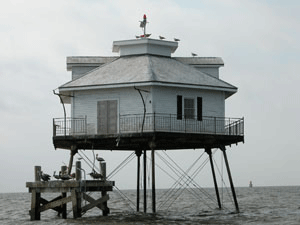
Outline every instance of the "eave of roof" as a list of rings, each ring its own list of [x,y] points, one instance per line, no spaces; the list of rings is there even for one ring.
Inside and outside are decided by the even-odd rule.
[[[201,72],[193,67],[171,58],[147,55],[142,55],[138,56],[131,56],[118,58],[111,62],[97,68],[89,72],[85,75],[75,80],[69,82],[63,85],[59,88],[62,92],[67,91],[99,89],[108,88],[127,87],[141,85],[156,85],[191,88],[206,89],[224,91],[230,96],[237,91],[237,88],[232,85],[212,76]]]

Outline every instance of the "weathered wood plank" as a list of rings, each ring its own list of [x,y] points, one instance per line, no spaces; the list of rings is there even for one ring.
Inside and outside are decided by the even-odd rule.
[[[109,200],[109,195],[106,195],[100,198],[101,199],[96,200],[90,204],[85,206],[82,208],[82,212],[85,212],[92,208],[96,207],[96,206]]]
[[[42,212],[46,210],[51,209],[56,207],[67,203],[71,201],[72,201],[72,196],[68,196],[70,197],[63,198],[59,200],[57,200],[53,202],[49,202],[48,204],[41,206],[39,211]]]
[[[59,196],[53,199],[54,200],[49,201],[41,197],[40,199],[40,203],[43,205],[45,205],[58,200],[62,199],[62,196]],[[53,210],[58,212],[59,213],[63,212],[62,211],[62,210],[61,206],[56,206],[58,207],[50,208]]]
[[[32,220],[40,220],[40,214],[39,210],[40,202],[40,193],[35,190],[33,190],[32,195],[31,206],[31,210],[29,211],[31,219]]]
[[[63,204],[61,207],[62,211],[62,217],[63,219],[67,219],[67,204]],[[66,198],[67,197],[67,193],[62,193],[62,198]]]
[[[81,200],[80,195],[74,188],[71,193],[72,202],[73,216],[75,219],[79,217],[81,217]]]
[[[97,201],[88,195],[84,193],[83,194],[83,199],[91,203],[93,203]],[[104,206],[102,203],[95,206],[96,207],[100,209],[100,210],[104,210]]]

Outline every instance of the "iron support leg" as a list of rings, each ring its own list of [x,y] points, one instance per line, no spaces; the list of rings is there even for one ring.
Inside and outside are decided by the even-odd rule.
[[[152,212],[155,213],[156,211],[156,197],[155,182],[155,151],[153,150],[151,150],[152,166]]]
[[[144,150],[144,172],[143,170],[144,176],[144,213],[146,213],[147,209],[147,190],[146,186],[147,182],[146,183],[147,179],[146,169],[147,167],[147,161],[146,150]]]
[[[239,212],[239,208],[236,195],[235,190],[232,179],[230,170],[228,161],[227,157],[226,150],[225,148],[220,149],[223,151],[224,158],[226,166],[229,179],[231,187],[231,189],[233,196],[236,209],[237,212]]]
[[[219,209],[221,209],[221,203],[219,193],[216,177],[214,167],[212,156],[211,148],[206,148],[205,150],[206,152],[209,156],[211,167],[213,178],[215,189],[216,194],[217,198],[218,204]]]
[[[140,195],[140,157],[142,152],[140,151],[136,151],[137,159],[137,198],[136,211],[139,212]]]

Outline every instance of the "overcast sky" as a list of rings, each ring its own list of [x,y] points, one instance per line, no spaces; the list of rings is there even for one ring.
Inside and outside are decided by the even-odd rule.
[[[299,1],[229,0],[197,0],[193,1],[173,0],[83,0],[79,1],[43,0],[1,1],[0,14],[0,161],[0,192],[26,192],[25,181],[33,181],[33,167],[40,164],[45,172],[51,174],[69,160],[69,151],[59,149],[55,151],[52,142],[52,117],[63,117],[62,107],[57,96],[53,95],[52,90],[65,83],[71,79],[71,73],[66,71],[66,56],[115,56],[112,52],[112,41],[130,39],[141,33],[139,22],[145,12],[149,21],[147,31],[152,34],[151,38],[158,38],[159,34],[171,40],[175,37],[180,39],[179,46],[174,56],[190,56],[192,51],[203,57],[210,56],[222,57],[225,63],[224,67],[220,69],[220,78],[238,87],[238,93],[226,100],[226,117],[245,117],[245,143],[230,147],[227,152],[235,186],[247,186],[250,180],[257,186],[300,185],[300,144],[299,140],[300,114],[299,66],[300,54],[300,5]],[[119,188],[136,188],[136,161],[134,160],[113,179]],[[193,150],[186,152],[178,151],[169,153],[183,168],[187,168],[195,158],[201,154],[204,150]],[[109,172],[130,153],[125,153],[108,151],[102,154],[106,159]],[[157,186],[168,188],[172,182],[165,179],[163,173],[157,168]],[[207,175],[197,178],[203,186],[212,186],[212,180],[208,164]],[[221,155],[219,150],[214,157],[222,170]],[[92,157],[91,151],[85,153]],[[87,172],[91,171],[86,167]]]

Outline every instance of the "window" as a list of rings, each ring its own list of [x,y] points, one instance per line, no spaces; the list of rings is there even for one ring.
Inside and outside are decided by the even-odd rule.
[[[196,117],[198,121],[202,121],[203,108],[202,103],[202,97],[197,97],[196,100],[196,104],[198,105],[195,105],[195,99],[193,98],[183,98],[182,96],[178,95],[177,98],[177,119],[182,121],[183,115],[185,119],[196,119]],[[198,113],[195,115],[196,111]],[[197,111],[196,109],[197,106]]]
[[[185,119],[194,119],[195,117],[195,108],[194,99],[190,98],[184,98],[184,115]]]

